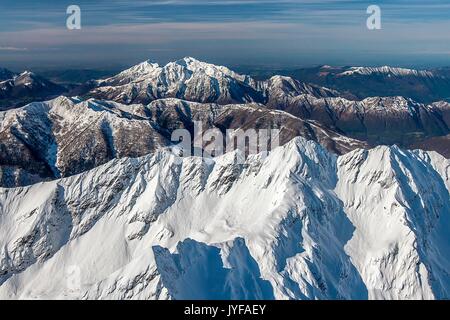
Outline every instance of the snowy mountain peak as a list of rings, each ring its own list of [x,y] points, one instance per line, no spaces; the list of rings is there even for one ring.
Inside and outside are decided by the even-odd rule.
[[[265,89],[265,95],[269,101],[277,99],[283,100],[287,98],[298,97],[304,95],[309,95],[312,97],[322,98],[323,97],[334,97],[338,96],[338,92],[331,90],[327,88],[313,85],[302,82],[287,76],[275,75],[268,80],[259,85]]]
[[[363,75],[382,74],[396,76],[411,76],[430,77],[434,77],[434,73],[430,71],[401,68],[386,66],[380,67],[351,67],[350,69],[339,74],[340,76]]]
[[[282,83],[283,81],[287,82],[291,82],[296,81],[292,78],[287,76],[277,75],[275,75],[270,78],[269,81],[276,83]]]
[[[213,77],[219,79],[223,77],[230,77],[239,81],[245,82],[249,77],[238,74],[228,68],[224,66],[220,66],[201,61],[196,59],[192,57],[187,57],[168,64],[166,66],[167,69],[173,68],[174,65],[181,66],[185,68],[193,73],[204,73],[208,76]]]
[[[14,77],[15,82],[16,81],[20,81],[22,79],[33,79],[37,77],[35,73],[29,71],[25,71]]]
[[[210,65],[210,64],[199,60],[189,56],[185,57],[174,62],[176,63],[188,65]]]
[[[150,72],[154,71],[154,70],[159,68],[159,65],[156,63],[151,62],[150,60],[147,60],[135,66],[128,70],[132,70],[138,72],[138,71],[143,73]]]
[[[32,72],[27,70],[23,71],[19,76],[27,76],[32,77],[30,76],[34,76],[36,75]]]
[[[425,110],[430,107],[424,105],[416,102],[410,99],[400,96],[395,96],[391,97],[373,97],[364,99],[362,102],[367,108],[376,108],[384,110],[386,112],[395,112],[401,110],[421,110],[419,109]]]
[[[150,77],[159,71],[160,69],[159,65],[151,62],[147,60],[121,72],[117,75],[113,77],[109,78],[105,80],[101,80],[97,81],[99,84],[103,84],[110,83],[114,85],[122,85],[134,81],[141,81],[146,78]]]
[[[371,150],[356,150],[340,157],[334,156],[313,142],[298,138],[272,151],[267,157],[251,156],[242,165],[232,161],[239,153],[232,153],[213,159],[190,157],[181,159],[165,150],[137,159],[118,159],[76,176],[23,188],[0,190],[0,299],[30,298],[113,299],[368,299],[447,299],[450,295],[450,260],[449,161],[433,153],[404,151],[397,148],[381,147]],[[68,268],[75,268],[81,278],[76,287],[67,285]]]
[[[256,87],[256,82],[251,77],[238,74],[223,66],[218,66],[197,60],[191,57],[187,57],[170,63],[162,67],[147,61],[126,70],[111,78],[97,81],[97,88],[91,91],[89,95],[103,99],[112,100],[124,103],[131,103],[135,102],[148,103],[156,99],[174,97],[192,101],[203,102],[238,103],[256,101],[260,100]]]

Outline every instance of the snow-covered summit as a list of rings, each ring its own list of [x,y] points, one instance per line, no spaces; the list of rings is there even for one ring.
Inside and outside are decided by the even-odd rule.
[[[142,156],[162,147],[172,144],[171,135],[174,130],[185,129],[192,131],[194,121],[201,122],[204,130],[215,128],[222,131],[256,127],[269,130],[280,129],[280,143],[284,144],[299,135],[317,141],[338,154],[357,148],[365,147],[364,143],[344,136],[319,124],[298,118],[282,111],[270,110],[259,104],[242,104],[224,105],[189,102],[175,98],[159,99],[147,105],[135,104],[121,104],[116,102],[93,99],[83,100],[61,96],[47,102],[33,103],[23,107],[0,113],[0,135],[2,151],[0,158],[0,186],[7,187],[28,185],[38,181],[63,177],[89,170],[114,158],[133,157]]]
[[[111,78],[97,81],[97,88],[90,93],[91,96],[127,103],[134,102],[147,103],[160,98],[174,97],[197,102],[238,103],[257,101],[259,94],[256,89],[256,83],[252,78],[238,74],[225,67],[202,62],[190,57],[185,58],[169,63],[163,66],[146,61],[128,69]]]
[[[293,79],[279,76],[267,81],[257,81],[247,75],[242,75],[226,67],[203,62],[191,57],[184,58],[161,66],[147,61],[130,68],[113,77],[95,82],[96,87],[88,94],[96,98],[112,100],[123,103],[147,103],[162,98],[179,98],[191,101],[204,103],[213,102],[221,104],[256,102],[261,104],[268,99],[267,95],[268,91],[274,91],[271,85],[281,84],[276,79],[283,78],[282,85],[286,84],[290,88],[279,88],[285,91],[289,91],[291,86],[289,83],[297,82],[294,86],[296,91],[301,90],[306,93],[327,95],[330,90],[318,88],[314,89],[310,86]]]
[[[449,161],[435,153],[404,151],[395,147],[381,147],[371,150],[357,150],[340,157],[330,154],[316,143],[298,138],[265,156],[251,156],[244,164],[234,163],[238,151],[215,159],[178,158],[166,150],[137,159],[114,160],[93,170],[68,178],[24,188],[0,189],[0,298],[163,299],[447,299],[450,294],[450,244]]]

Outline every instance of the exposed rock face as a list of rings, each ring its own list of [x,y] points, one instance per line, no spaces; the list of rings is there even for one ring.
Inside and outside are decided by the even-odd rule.
[[[141,103],[146,104],[152,101],[163,98],[179,98],[184,100],[202,103],[232,104],[253,102],[263,103],[267,100],[267,96],[275,91],[279,91],[314,94],[318,96],[335,96],[337,93],[327,89],[308,85],[286,77],[274,77],[267,81],[258,82],[248,76],[238,74],[223,66],[217,66],[199,61],[191,57],[187,57],[161,67],[148,61],[142,63],[124,71],[113,77],[103,80],[99,80],[91,84],[94,88],[86,96],[115,101],[122,103]]]
[[[0,189],[0,298],[167,299],[448,299],[450,295],[450,239],[448,231],[450,226],[450,162],[436,153],[403,151],[396,147],[380,147],[370,150],[356,150],[339,157],[330,153],[314,142],[297,138],[266,156],[251,156],[243,163],[235,162],[242,155],[238,151],[213,159],[190,157],[182,159],[165,150],[137,159],[118,159],[76,176],[23,188]]]
[[[38,181],[73,175],[93,168],[115,158],[144,156],[162,147],[174,145],[178,141],[171,141],[171,135],[174,130],[185,128],[193,134],[194,121],[201,121],[204,130],[218,127],[223,133],[227,129],[280,129],[280,143],[286,143],[296,136],[302,136],[319,142],[336,153],[342,153],[360,147],[365,147],[364,143],[344,137],[313,122],[302,120],[284,112],[269,110],[263,106],[255,104],[241,105],[226,105],[193,103],[176,99],[164,99],[156,101],[147,106],[139,105],[123,105],[118,103],[95,100],[80,101],[62,97],[47,102],[30,104],[22,108],[0,113],[1,124],[0,129],[0,176],[1,186],[10,187],[31,184]]]
[[[2,149],[0,161],[3,170],[2,179],[2,186],[10,186],[28,184],[33,182],[37,179],[51,179],[79,173],[105,163],[114,158],[127,157],[135,157],[147,154],[167,144],[164,137],[160,136],[151,123],[145,120],[144,108],[140,106],[124,106],[123,110],[119,104],[96,101],[77,102],[64,97],[59,98],[43,103],[34,103],[22,108],[11,110],[3,113],[0,132]]]
[[[419,103],[411,99],[399,96],[385,97],[372,97],[359,101],[354,97],[347,99],[350,95],[314,85],[304,83],[289,77],[275,76],[265,81],[257,81],[247,76],[240,75],[224,67],[216,66],[198,61],[192,58],[185,58],[162,67],[146,62],[124,71],[114,77],[94,83],[95,88],[87,96],[117,101],[123,103],[145,103],[167,97],[175,97],[196,102],[215,102],[219,104],[237,103],[260,103],[272,109],[283,110],[303,119],[315,120],[324,127],[352,138],[364,141],[373,146],[381,144],[396,144],[402,147],[411,148],[417,145],[423,145],[429,138],[442,137],[450,134],[450,104],[446,102],[439,102],[427,104]],[[336,68],[325,66],[319,71],[340,78],[357,77],[387,77],[386,84],[393,78],[403,79],[416,78],[422,81],[444,81],[445,77],[439,73],[398,68],[383,67],[379,68]],[[448,157],[448,143],[442,146],[432,144],[434,150]]]
[[[268,109],[263,105],[258,104],[232,105],[205,104],[193,103],[175,99],[166,99],[153,102],[148,107],[148,114],[152,121],[156,122],[159,127],[166,128],[171,131],[181,128],[189,129],[193,135],[193,121],[200,121],[203,125],[203,129],[217,128],[224,132],[228,129],[240,129],[244,130],[253,129],[257,130],[262,129],[276,129],[280,130],[279,135],[280,144],[284,144],[296,137],[301,136],[318,142],[335,153],[340,154],[359,148],[368,147],[365,143],[354,139],[348,138],[313,121],[304,120],[282,111]]]
[[[112,100],[123,103],[141,103],[146,104],[154,100],[162,98],[178,98],[191,101],[208,103],[215,102],[222,104],[251,102],[262,100],[261,94],[256,89],[256,82],[248,76],[242,76],[237,74],[225,67],[221,67],[198,61],[192,58],[186,58],[170,63],[163,67],[147,61],[124,71],[111,78],[97,81],[96,87],[87,95],[99,99]]]
[[[317,98],[313,96],[304,94],[295,96],[278,96],[270,100],[267,104],[271,108],[284,110],[303,119],[314,119],[326,127],[334,129],[348,136],[365,141],[372,145],[387,144],[396,144],[407,148],[418,142],[431,137],[444,136],[450,133],[450,103],[440,102],[429,105],[421,104],[402,97],[380,97],[368,98],[361,101],[353,101],[342,98]],[[440,147],[435,150],[447,155]]]

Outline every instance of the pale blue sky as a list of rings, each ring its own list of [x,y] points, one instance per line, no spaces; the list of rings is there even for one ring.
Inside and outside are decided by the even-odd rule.
[[[370,65],[429,66],[450,65],[450,0],[393,0],[376,1],[352,0],[176,0],[157,1],[141,0],[70,0],[0,0],[0,66],[15,68],[36,67],[44,68],[99,67],[127,66],[143,60],[150,59],[161,63],[188,55],[213,62],[234,66],[241,65],[268,65],[278,67],[304,66],[322,64],[357,65]],[[78,4],[82,10],[82,31],[70,31],[66,29],[66,9],[69,4]],[[382,10],[382,30],[370,31],[366,28],[366,9],[371,4],[378,4]]]

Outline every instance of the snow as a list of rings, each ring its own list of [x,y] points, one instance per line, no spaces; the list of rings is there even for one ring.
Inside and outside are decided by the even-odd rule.
[[[416,76],[430,78],[436,77],[432,71],[421,70],[417,70],[404,68],[399,68],[387,66],[383,66],[381,67],[352,67],[348,70],[343,72],[338,75],[341,76],[362,75],[382,74],[386,74],[389,76],[393,75],[398,77],[407,76]]]
[[[435,152],[401,150],[397,146],[352,151],[338,158],[314,142],[296,138],[266,155],[252,155],[242,164],[243,153],[235,151],[214,159],[178,158],[167,148],[141,158],[116,159],[75,176],[21,188],[0,189],[0,299],[396,299],[450,299],[450,196],[450,162]],[[351,111],[360,115],[420,115],[421,111],[447,110],[450,105],[443,103],[424,105],[402,97],[373,97],[358,101],[345,100],[332,90],[308,85],[287,77],[275,76],[265,82],[257,82],[248,76],[238,74],[223,66],[216,66],[187,57],[163,66],[146,61],[106,80],[99,80],[93,92],[127,104],[103,100],[62,97],[0,113],[0,133],[13,126],[25,137],[36,137],[45,147],[43,157],[56,176],[70,165],[64,157],[68,144],[78,154],[76,134],[100,123],[113,156],[117,156],[116,142],[122,131],[143,125],[150,136],[156,123],[145,114],[152,108],[174,109],[188,116],[191,111],[200,112],[197,117],[211,120],[232,110],[252,111],[307,122],[317,135],[352,148],[360,142],[324,128],[315,121],[302,120],[283,111],[268,110],[263,106],[268,100],[298,102],[325,108],[337,118]],[[366,68],[357,67],[340,75],[384,73],[390,76],[433,76],[431,72],[388,67]],[[35,75],[26,72],[18,76],[25,84]],[[141,99],[151,104],[131,104]],[[89,142],[97,139],[87,135]],[[160,146],[155,135],[155,145]]]
[[[450,235],[449,161],[433,152],[400,150],[396,147],[380,147],[370,150],[356,150],[340,157],[331,154],[314,142],[297,138],[267,155],[253,155],[240,165],[233,160],[243,155],[236,151],[214,159],[178,158],[165,149],[141,158],[116,160],[76,176],[24,188],[0,189],[0,298],[131,299],[389,299],[442,299],[450,297]]]
[[[106,94],[115,100],[119,100],[128,103],[135,100],[138,96],[142,99],[152,100],[165,97],[183,97],[188,98],[196,97],[196,101],[203,102],[218,101],[232,101],[233,98],[240,99],[240,102],[253,101],[250,97],[246,97],[245,89],[255,90],[256,82],[248,76],[242,76],[234,72],[223,66],[217,66],[196,60],[190,57],[186,57],[161,67],[157,64],[146,61],[130,68],[113,77],[103,80],[97,80],[98,87],[92,93],[93,95]],[[239,90],[243,95],[234,97]]]
[[[346,200],[347,214],[356,229],[354,236],[347,244],[346,248],[356,266],[360,270],[369,290],[369,297],[376,299],[428,299],[448,297],[448,289],[450,279],[448,273],[450,236],[442,234],[450,225],[449,215],[450,205],[448,178],[441,179],[441,159],[437,162],[424,162],[413,153],[403,151],[397,148],[379,147],[370,151],[359,151],[356,158],[354,154],[344,156],[338,160],[341,164],[336,192],[340,198]],[[350,175],[348,169],[355,166],[359,169]],[[442,164],[449,169],[449,160],[444,160]]]
[[[218,66],[197,60],[191,57],[184,58],[162,66],[146,61],[130,68],[108,79],[96,81],[97,87],[90,92],[91,96],[127,103],[138,102],[147,103],[162,98],[180,98],[185,100],[205,103],[214,102],[221,104],[258,102],[262,103],[267,100],[268,94],[275,95],[283,93],[290,94],[309,93],[316,96],[334,96],[338,93],[328,89],[305,84],[291,78],[276,76],[266,81],[257,81],[247,75],[241,75],[223,66]]]

